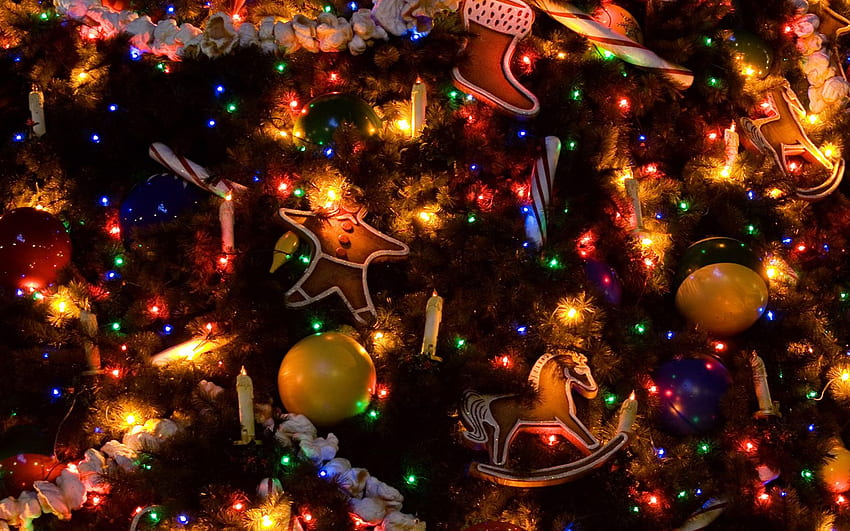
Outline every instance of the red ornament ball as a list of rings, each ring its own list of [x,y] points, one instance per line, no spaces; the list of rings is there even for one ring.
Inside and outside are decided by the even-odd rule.
[[[33,208],[26,207],[13,210],[0,217],[0,284],[9,288],[31,290],[40,289],[55,282],[60,270],[70,263],[71,255],[71,241],[62,223],[50,213]]]
[[[33,453],[20,453],[0,460],[0,477],[2,481],[0,485],[0,496],[18,496],[23,490],[33,490],[33,482],[38,481],[50,481],[58,477],[65,466],[54,457]]]
[[[510,523],[494,521],[488,521],[474,525],[465,529],[465,531],[526,531],[522,528]]]

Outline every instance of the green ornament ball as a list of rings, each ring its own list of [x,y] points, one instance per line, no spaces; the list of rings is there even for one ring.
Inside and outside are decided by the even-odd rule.
[[[380,119],[371,106],[362,99],[354,95],[338,93],[330,93],[318,97],[312,100],[303,108],[294,125],[293,135],[300,140],[321,146],[331,143],[335,132],[342,124],[349,124],[355,127],[363,136],[368,137],[374,136],[382,127]]]
[[[726,41],[732,50],[733,58],[744,76],[763,79],[767,76],[773,63],[773,50],[759,37],[744,30],[736,30],[727,36]]]

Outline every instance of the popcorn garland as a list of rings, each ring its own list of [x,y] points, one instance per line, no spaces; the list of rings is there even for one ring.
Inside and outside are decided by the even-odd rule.
[[[817,31],[821,25],[821,18],[815,14],[809,12],[809,4],[807,0],[794,0],[793,4],[798,15],[792,22],[790,26],[797,38],[796,47],[804,56],[801,61],[801,67],[809,82],[808,96],[809,100],[809,110],[814,113],[819,113],[831,106],[838,106],[845,102],[850,95],[850,87],[832,53],[825,45],[829,41],[829,37]],[[829,16],[838,16],[826,5],[821,8]],[[836,46],[832,41],[831,46]]]
[[[43,514],[54,514],[62,521],[71,519],[72,512],[81,508],[91,495],[106,494],[111,488],[105,476],[114,471],[132,472],[137,468],[140,451],[157,451],[167,441],[180,431],[180,425],[169,419],[150,419],[142,425],[134,425],[124,434],[122,441],[110,440],[99,449],[89,448],[80,460],[67,466],[54,481],[34,481],[32,491],[24,491],[16,498],[11,496],[0,500],[0,531],[10,531],[10,526],[29,531],[33,529],[33,521]],[[337,484],[341,490],[349,496],[351,512],[359,518],[363,525],[371,526],[377,531],[425,531],[426,524],[412,516],[401,512],[403,497],[398,490],[370,475],[367,469],[352,467],[348,460],[336,457],[340,442],[332,432],[325,438],[317,437],[317,428],[303,415],[285,414],[276,429],[274,418],[266,421],[267,428],[274,431],[274,439],[283,447],[297,447],[302,457],[320,468],[319,476]],[[282,490],[279,480],[267,478],[260,483],[258,494],[264,498]],[[213,398],[221,394],[224,389],[203,379],[198,385],[198,392]]]
[[[164,19],[155,24],[150,17],[127,10],[117,12],[102,5],[100,0],[57,0],[56,7],[58,12],[82,23],[80,31],[84,39],[109,38],[123,32],[131,35],[130,44],[140,51],[166,57],[172,60],[203,55],[213,58],[231,53],[235,47],[259,47],[266,53],[291,53],[303,49],[314,53],[348,51],[355,55],[362,53],[376,40],[388,40],[389,34],[400,36],[430,25],[430,21],[438,12],[458,10],[458,0],[378,0],[372,10],[360,9],[353,13],[350,20],[330,13],[321,13],[315,20],[300,14],[285,22],[269,16],[264,18],[256,25],[247,22],[234,24],[234,18],[222,12],[211,15],[203,29],[187,23],[178,26],[174,19]]]
[[[298,414],[285,414],[282,421],[274,431],[275,440],[283,447],[298,447],[302,456],[320,468],[319,476],[335,483],[348,496],[351,512],[359,518],[363,525],[374,526],[375,531],[424,531],[427,525],[412,516],[401,512],[403,497],[398,490],[370,475],[367,469],[353,467],[348,459],[336,457],[340,442],[332,432],[325,438],[317,437],[317,429],[306,416]],[[266,424],[269,429],[274,428],[274,419],[269,419]]]
[[[70,520],[72,512],[81,508],[87,501],[89,494],[103,494],[109,491],[110,486],[104,476],[111,471],[119,469],[129,473],[137,467],[138,452],[144,449],[155,450],[179,431],[179,427],[174,421],[167,419],[150,419],[143,425],[135,425],[126,432],[121,442],[111,439],[98,450],[90,447],[79,462],[67,465],[54,482],[46,481],[34,481],[33,486],[34,491],[24,491],[17,497],[8,497],[0,500],[0,531],[8,531],[11,525],[26,530],[33,530],[33,521],[43,514],[54,514],[61,520]]]

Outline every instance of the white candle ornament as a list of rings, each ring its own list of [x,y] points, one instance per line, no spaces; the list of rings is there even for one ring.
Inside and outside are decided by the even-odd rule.
[[[231,254],[235,252],[235,215],[233,202],[228,195],[221,203],[219,209],[219,218],[221,226],[222,253],[226,254]]]
[[[254,406],[253,403],[253,386],[252,379],[247,375],[244,365],[236,379],[236,388],[238,397],[239,417],[241,428],[241,437],[237,444],[247,444],[253,441],[255,437]]]
[[[411,98],[411,119],[412,125],[411,130],[411,134],[413,138],[419,137],[425,125],[425,117],[427,105],[427,87],[418,77],[412,87]]]
[[[172,171],[177,175],[202,188],[223,198],[235,192],[242,191],[247,188],[242,185],[226,179],[217,179],[211,176],[208,170],[192,161],[173,152],[168,146],[158,142],[151,145],[149,149],[149,154],[153,159]]]
[[[29,108],[31,116],[32,125],[32,129],[34,136],[39,137],[43,136],[46,132],[46,128],[44,110],[44,98],[43,94],[37,87],[33,86],[28,98]]]
[[[632,203],[634,215],[634,220],[635,226],[633,230],[636,232],[646,231],[643,225],[642,210],[640,196],[640,189],[638,180],[631,177],[625,179],[624,183],[626,191],[630,198]]]
[[[750,363],[753,373],[753,380],[758,403],[759,410],[753,416],[757,418],[765,418],[769,416],[781,416],[778,402],[772,400],[768,383],[766,368],[763,359],[754,352],[752,352],[750,358]]]
[[[555,174],[559,158],[561,147],[560,139],[555,136],[547,136],[544,141],[544,153],[536,159],[531,178],[531,192],[532,204],[526,208],[525,227],[526,236],[534,246],[538,249],[544,245],[546,240],[548,227],[546,210],[551,202]]]
[[[631,432],[632,426],[637,416],[638,404],[636,400],[634,391],[633,390],[629,397],[622,403],[619,414],[618,432]]]
[[[442,318],[443,298],[439,296],[435,290],[426,305],[426,318],[421,351],[421,355],[428,355],[431,360],[438,361],[443,360],[435,354],[440,323]]]
[[[725,159],[725,167],[728,169],[733,165],[738,155],[740,144],[739,136],[735,129],[735,124],[733,123],[730,128],[724,129]]]
[[[98,322],[95,314],[86,310],[81,309],[79,314],[80,324],[84,334],[83,347],[85,353],[89,374],[94,374],[99,372],[101,368],[101,360],[99,348],[96,340],[98,335]]]

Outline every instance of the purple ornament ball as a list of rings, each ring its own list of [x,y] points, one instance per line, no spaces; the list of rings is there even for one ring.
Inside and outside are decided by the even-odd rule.
[[[667,431],[680,435],[692,435],[706,432],[717,426],[721,420],[720,403],[731,382],[730,376],[726,366],[710,356],[690,359],[675,359],[666,362],[656,369],[653,375],[654,382],[658,389],[659,399],[658,413],[663,426]]]

